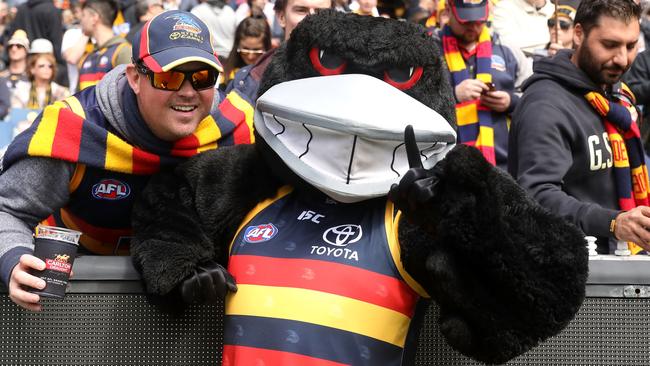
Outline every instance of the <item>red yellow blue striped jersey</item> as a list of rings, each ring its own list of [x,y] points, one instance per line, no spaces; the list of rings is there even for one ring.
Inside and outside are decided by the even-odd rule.
[[[383,198],[351,204],[337,203],[325,198],[313,199],[284,186],[276,198],[263,202],[250,213],[231,245],[228,269],[236,279],[238,291],[227,296],[223,365],[236,366],[263,364],[269,366],[353,365],[400,366],[417,302],[426,294],[402,267],[397,239],[397,219],[392,204]]]

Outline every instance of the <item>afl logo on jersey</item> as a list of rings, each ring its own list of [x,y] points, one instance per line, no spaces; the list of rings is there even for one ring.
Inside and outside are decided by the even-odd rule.
[[[278,233],[278,229],[271,223],[255,226],[249,226],[245,231],[244,236],[244,240],[249,243],[258,243],[267,241],[271,239]]]
[[[105,200],[118,200],[126,198],[130,195],[130,187],[125,183],[118,180],[112,179],[105,179],[92,186],[92,194],[94,198]]]

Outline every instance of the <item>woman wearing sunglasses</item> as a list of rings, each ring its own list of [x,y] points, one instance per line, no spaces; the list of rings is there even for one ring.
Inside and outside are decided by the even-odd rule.
[[[235,34],[234,46],[224,64],[224,72],[220,87],[224,91],[229,82],[233,79],[236,72],[242,67],[253,64],[267,51],[271,48],[271,35],[269,26],[265,17],[260,12],[244,19],[237,27]]]
[[[17,82],[12,98],[11,108],[23,108],[40,110],[49,104],[67,97],[70,95],[68,88],[61,86],[53,81],[57,70],[56,61],[52,52],[53,48],[50,42],[44,39],[36,39],[32,43],[31,53],[28,60],[27,70],[28,82],[22,81]]]
[[[573,47],[573,30],[574,26],[573,21],[576,11],[574,8],[568,5],[559,5],[555,16],[548,19],[547,24],[549,30],[551,42],[550,41],[546,48],[549,56],[552,56],[556,54],[558,50]]]

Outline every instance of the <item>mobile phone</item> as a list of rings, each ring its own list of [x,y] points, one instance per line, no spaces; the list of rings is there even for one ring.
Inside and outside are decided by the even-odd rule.
[[[484,94],[485,94],[489,92],[495,91],[496,89],[495,84],[491,82],[486,82],[488,83],[485,83],[488,88],[488,90],[485,90],[481,93]]]

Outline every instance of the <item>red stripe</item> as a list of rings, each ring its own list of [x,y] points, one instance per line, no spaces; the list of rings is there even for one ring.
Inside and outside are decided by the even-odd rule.
[[[241,346],[225,345],[223,349],[223,357],[222,366],[256,366],[260,365],[267,366],[344,366],[344,364],[293,353],[250,347]]]
[[[200,142],[198,138],[195,134],[191,134],[175,142],[173,147],[171,151],[171,155],[175,156],[186,157],[190,157],[198,153],[197,149],[200,145]]]
[[[46,224],[50,226],[57,226],[56,220],[55,219],[53,215],[51,215],[45,219]]]
[[[141,35],[139,48],[139,52],[138,59],[141,59],[148,55],[148,38],[149,40],[148,32],[149,26],[151,22],[152,21],[148,21],[143,27],[141,31]]]
[[[101,80],[101,79],[105,74],[105,72],[99,72],[95,73],[87,73],[79,75],[79,80],[80,82],[97,81]]]
[[[363,269],[337,263],[317,260],[277,258],[247,255],[235,255],[230,257],[228,269],[235,276],[237,284],[246,284],[300,288],[320,291],[355,299],[397,311],[412,318],[414,305],[418,298],[415,292],[404,282],[396,278]]]
[[[636,204],[633,198],[619,198],[619,205],[622,207],[619,207],[623,210],[630,210],[636,207]]]
[[[233,138],[235,144],[247,144],[251,143],[250,138],[250,132],[246,123],[246,118],[245,113],[237,108],[226,98],[221,104],[220,102],[219,108],[223,116],[237,127],[233,132]],[[243,124],[247,128],[240,128]]]
[[[133,174],[152,174],[158,172],[160,168],[160,156],[152,154],[134,147],[132,151],[132,168]]]
[[[67,109],[59,109],[57,125],[53,142],[51,156],[57,158],[68,161],[77,161],[79,154],[82,133],[83,119]],[[65,123],[61,122],[65,120]]]

